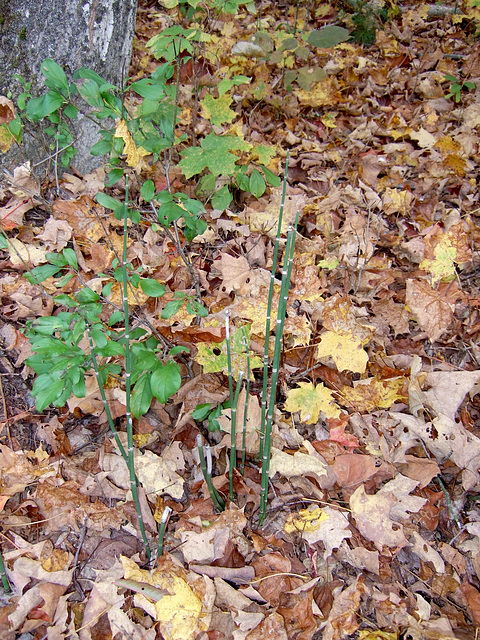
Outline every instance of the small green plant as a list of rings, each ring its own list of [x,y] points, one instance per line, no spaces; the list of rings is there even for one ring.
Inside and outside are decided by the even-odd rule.
[[[376,42],[376,30],[381,28],[386,22],[394,17],[399,13],[399,9],[394,1],[390,0],[380,3],[370,0],[345,0],[342,4],[342,10],[339,14],[339,19],[347,25],[351,32],[352,39],[360,45],[370,46]]]
[[[99,358],[98,371],[99,384],[104,385],[108,376],[118,376],[122,370],[119,361],[126,358],[125,343],[126,338],[125,311],[108,304],[108,299],[115,281],[119,282],[123,288],[139,288],[149,297],[162,297],[166,289],[155,280],[142,277],[134,271],[129,263],[116,265],[114,260],[112,274],[102,274],[110,279],[103,287],[101,295],[86,286],[81,288],[72,295],[60,294],[54,297],[54,302],[67,308],[53,316],[42,317],[27,322],[25,333],[31,343],[33,354],[28,360],[28,364],[37,374],[31,393],[36,399],[37,410],[42,411],[51,404],[58,407],[63,406],[72,394],[78,397],[84,397],[86,392],[85,377],[94,369]],[[173,347],[163,358],[164,346],[154,335],[148,335],[146,329],[137,326],[129,335],[129,351],[131,358],[131,399],[133,416],[138,417],[147,412],[154,396],[163,404],[181,385],[180,367],[173,359],[185,347]],[[57,287],[62,287],[73,277],[78,274],[78,266],[74,250],[66,248],[59,254],[55,253],[47,254],[48,263],[34,268],[25,276],[33,283],[40,283],[49,278],[53,278]],[[80,345],[87,330],[92,342],[90,351],[85,351]],[[106,324],[99,317],[109,305],[112,310]]]
[[[462,93],[477,89],[476,88],[476,84],[470,81],[463,81],[454,76],[450,75],[445,75],[443,80],[451,83],[449,93],[444,97],[449,98],[453,98],[456,103],[459,103],[462,97]]]
[[[288,295],[292,269],[298,214],[294,225],[289,228],[284,251],[279,304],[274,324],[275,330],[273,359],[269,355],[269,339],[272,323],[272,312],[274,288],[281,238],[281,228],[286,195],[286,173],[288,169],[288,155],[273,258],[270,282],[265,330],[265,347],[263,361],[263,377],[261,407],[259,456],[261,468],[260,525],[265,521],[267,505],[274,411],[277,400],[277,393],[281,354],[283,345],[283,334],[287,308]],[[232,362],[232,335],[228,310],[226,316],[226,335],[227,367],[229,387],[229,401],[222,406],[230,408],[229,498],[234,500],[234,471],[237,467],[236,413],[241,389],[245,379],[246,397],[243,414],[241,463],[240,468],[243,474],[245,462],[245,440],[251,363],[249,355],[248,335],[243,326],[236,330],[242,342],[246,359],[246,377],[243,371],[233,371]],[[213,502],[217,509],[224,510],[225,502],[212,483],[212,465],[204,449],[200,434],[197,441],[202,471]],[[192,416],[197,420],[211,419],[212,414],[217,417],[222,407],[213,408],[210,404],[198,405]],[[212,419],[213,428],[209,425],[209,430],[215,430],[219,426]]]

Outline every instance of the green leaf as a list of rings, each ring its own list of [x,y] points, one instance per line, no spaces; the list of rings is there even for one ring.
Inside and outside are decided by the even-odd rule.
[[[105,182],[106,186],[110,187],[112,186],[122,179],[124,175],[124,170],[121,168],[114,168],[109,171],[106,175],[106,180]]]
[[[148,78],[144,78],[140,80],[131,84],[129,88],[131,89],[144,98],[157,101],[165,97],[165,87],[164,85],[152,82],[152,80]]]
[[[153,394],[161,403],[166,403],[171,396],[177,392],[181,385],[180,367],[174,362],[168,362],[162,366],[160,362],[160,367],[155,370],[152,375],[150,381]]]
[[[92,327],[90,331],[92,338],[94,342],[97,347],[102,348],[106,346],[107,344],[107,338],[103,330],[95,326],[93,327]]]
[[[281,178],[272,172],[271,170],[264,166],[261,166],[262,170],[264,174],[266,182],[271,186],[276,187],[280,186],[281,182],[282,182]]]
[[[143,292],[147,295],[151,297],[162,297],[166,291],[165,286],[161,284],[157,281],[153,279],[143,279],[143,277],[140,281],[140,286]]]
[[[180,353],[189,353],[190,351],[187,347],[179,345],[172,348],[169,353],[172,356],[176,355]]]
[[[26,273],[25,277],[30,283],[34,284],[40,282],[42,282],[48,278],[56,275],[59,271],[59,267],[55,265],[50,265],[42,265],[38,267],[33,268],[30,273]]]
[[[67,273],[57,281],[55,283],[55,287],[60,288],[61,288],[69,282],[75,275],[76,274],[71,273]]]
[[[77,85],[78,90],[81,96],[85,101],[89,105],[100,109],[104,107],[104,102],[100,92],[100,85],[92,79],[87,79],[82,83]]]
[[[70,104],[65,107],[64,112],[65,116],[73,120],[77,117],[78,111],[78,110],[74,105]]]
[[[56,89],[61,91],[68,96],[70,92],[69,85],[65,73],[61,67],[56,62],[51,59],[46,59],[41,65],[41,70],[46,78],[46,85],[51,89]]]
[[[78,302],[76,301],[70,296],[66,294],[60,294],[54,297],[55,304],[62,305],[69,307],[78,307]]]
[[[263,177],[256,168],[254,169],[250,177],[249,184],[249,192],[253,194],[257,198],[261,197],[265,193],[266,187],[265,181]]]
[[[108,325],[111,326],[115,325],[119,322],[123,321],[124,317],[123,312],[121,311],[116,311],[111,314],[111,315],[108,321]]]
[[[188,148],[182,152],[183,159],[179,164],[187,180],[194,175],[201,173],[207,167],[213,175],[232,175],[235,171],[236,163],[238,159],[231,151],[238,150],[248,150],[252,146],[235,136],[230,135],[220,136],[210,133],[200,141],[200,147],[192,147]]]
[[[96,292],[86,286],[84,289],[82,289],[75,293],[75,299],[81,304],[96,302],[100,300],[100,296]]]
[[[48,316],[42,317],[36,319],[33,324],[33,328],[38,334],[45,335],[52,335],[56,331],[65,327],[62,317],[58,316]]]
[[[209,312],[208,311],[208,310],[204,305],[200,304],[197,300],[193,300],[192,303],[194,309],[197,315],[201,317],[207,317]]]
[[[115,341],[109,340],[105,346],[97,350],[98,354],[103,357],[118,356],[125,356],[125,351],[123,345]]]
[[[102,192],[98,192],[95,197],[96,201],[106,208],[111,209],[116,213],[122,209],[123,211],[124,203],[120,202],[114,198]]]
[[[77,260],[76,255],[73,249],[69,248],[65,248],[62,253],[65,258],[67,262],[72,268],[77,269],[78,269],[78,264]]]
[[[138,379],[133,388],[131,395],[131,407],[132,413],[135,418],[138,418],[145,414],[149,409],[153,398],[152,390],[148,373],[143,373]]]
[[[105,85],[106,83],[105,79],[103,78],[94,71],[88,68],[83,67],[75,71],[74,76],[73,74],[74,79],[86,79],[93,80],[99,86]],[[108,85],[110,87],[115,89],[114,85]]]
[[[222,186],[213,196],[211,202],[214,209],[221,210],[226,210],[230,205],[233,199],[233,196],[230,191],[228,186]]]
[[[143,183],[140,192],[141,197],[146,201],[144,202],[150,202],[153,198],[155,194],[155,186],[153,181],[152,180],[148,180]]]
[[[36,407],[37,411],[41,412],[52,403],[56,402],[62,395],[64,388],[64,379],[58,378],[59,374],[54,377],[48,374],[43,374],[37,377],[32,388],[32,394],[36,399]]]
[[[231,96],[224,95],[216,99],[209,94],[207,94],[201,102],[202,112],[203,117],[209,120],[215,126],[219,126],[225,123],[231,123],[235,118],[237,114],[230,107],[232,100]]]
[[[173,202],[168,202],[161,205],[157,212],[157,216],[160,223],[165,226],[169,226],[173,221],[173,220],[177,220],[182,217],[185,213],[185,209],[181,207]]]
[[[56,91],[50,91],[38,98],[34,98],[29,101],[26,108],[27,116],[34,121],[37,121],[53,113],[62,106],[65,100],[63,96]]]
[[[203,403],[205,404],[200,404],[196,406],[195,410],[191,413],[193,420],[203,421],[207,417],[210,412],[213,405],[212,403]]]
[[[82,371],[77,370],[80,374],[78,381],[73,384],[72,388],[72,392],[75,397],[80,398],[84,398],[86,395],[86,388],[85,379],[84,375]]]
[[[232,78],[225,78],[220,81],[217,87],[220,98],[221,97],[234,86],[237,85],[246,84],[251,82],[251,78],[245,76],[239,75],[241,76],[236,76]]]
[[[330,25],[313,31],[308,35],[307,40],[310,45],[321,48],[330,48],[335,46],[350,39],[350,33],[347,29],[334,25]]]
[[[161,316],[162,319],[169,319],[177,313],[181,307],[185,299],[179,299],[177,300],[173,300],[167,303],[162,311]]]

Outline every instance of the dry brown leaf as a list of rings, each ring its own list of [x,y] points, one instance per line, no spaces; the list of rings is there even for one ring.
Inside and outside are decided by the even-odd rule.
[[[422,281],[409,279],[406,284],[406,303],[420,326],[427,334],[432,343],[438,340],[447,330],[453,318],[454,304],[455,299],[450,292],[447,296],[432,288],[426,281]]]
[[[361,486],[350,496],[350,506],[352,510],[352,515],[360,532],[364,537],[373,542],[380,552],[384,545],[391,548],[399,549],[407,545],[408,542],[404,535],[402,525],[390,519],[390,511],[397,501],[394,495],[388,492],[378,493],[375,495],[367,495],[363,486]]]
[[[480,628],[480,592],[472,585],[466,582],[461,585],[462,592],[466,599],[469,612],[472,618],[474,624],[476,628]]]

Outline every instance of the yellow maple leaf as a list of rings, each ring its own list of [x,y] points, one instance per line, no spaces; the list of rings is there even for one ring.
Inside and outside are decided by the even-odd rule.
[[[302,105],[317,107],[325,106],[329,107],[340,102],[342,99],[341,91],[338,91],[335,79],[329,78],[329,79],[316,83],[311,88],[309,92],[301,89],[295,90],[294,93]]]
[[[349,370],[353,372],[364,373],[368,359],[368,355],[364,349],[362,341],[360,340],[350,332],[342,334],[332,331],[326,331],[321,337],[321,343],[317,346],[317,358],[328,357],[332,357],[339,371]]]
[[[444,160],[444,165],[453,170],[454,173],[460,177],[464,177],[466,172],[466,160],[463,158],[455,154],[449,154]]]
[[[147,151],[141,147],[136,146],[132,136],[128,129],[127,124],[124,120],[119,120],[116,127],[115,137],[123,139],[125,144],[124,148],[124,152],[127,156],[126,161],[129,167],[136,167],[144,156],[149,155]]]
[[[285,524],[284,529],[286,533],[300,532],[300,533],[316,531],[319,527],[321,522],[328,519],[330,517],[320,508],[316,507],[311,510],[309,509],[303,509],[289,515]]]
[[[342,388],[342,395],[345,400],[341,403],[360,413],[367,413],[372,412],[380,408],[386,409],[391,407],[396,401],[405,401],[406,397],[403,391],[405,384],[405,379],[401,377],[386,379],[371,378],[371,379],[359,381],[354,388],[346,387]]]
[[[400,190],[389,188],[387,188],[382,197],[383,205],[383,209],[386,214],[402,213],[404,214],[409,210],[413,197],[412,193],[406,190]]]
[[[300,420],[309,424],[313,424],[317,422],[321,411],[324,412],[327,418],[338,418],[341,412],[336,404],[331,391],[321,383],[315,387],[314,383],[308,383],[300,382],[299,388],[291,389],[287,395],[287,399],[284,406],[286,411],[293,412],[300,411]]]
[[[443,280],[448,281],[454,279],[456,273],[455,266],[456,251],[452,244],[448,235],[444,234],[434,249],[434,259],[425,259],[420,264],[420,268],[427,270],[432,274],[432,284]]]
[[[443,156],[446,156],[452,153],[458,153],[461,149],[461,145],[450,136],[443,136],[437,140],[434,146],[439,149]]]
[[[120,581],[120,586],[126,586],[137,592],[138,601],[141,607],[145,596],[149,599],[154,601],[155,616],[160,625],[161,633],[169,640],[193,640],[200,631],[205,631],[208,627],[202,619],[203,615],[202,601],[187,582],[185,571],[180,567],[176,567],[173,562],[165,562],[162,570],[158,569],[154,573],[139,568],[134,561],[121,555],[121,561],[124,568],[125,581]],[[149,587],[156,587],[158,596]]]

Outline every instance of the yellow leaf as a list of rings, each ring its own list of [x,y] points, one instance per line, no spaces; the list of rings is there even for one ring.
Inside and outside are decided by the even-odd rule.
[[[336,405],[331,392],[321,383],[315,387],[313,383],[307,383],[301,382],[298,388],[290,390],[285,403],[285,410],[292,412],[300,411],[300,420],[309,424],[313,424],[317,422],[321,411],[324,412],[327,418],[338,418],[341,414],[340,410]]]
[[[364,373],[368,359],[368,355],[364,349],[362,342],[351,333],[342,334],[332,331],[327,331],[321,337],[321,342],[318,346],[317,351],[317,357],[320,358],[331,356],[333,359],[339,371],[349,370],[353,372]]]
[[[455,154],[449,154],[444,161],[444,165],[451,169],[454,173],[460,177],[464,177],[466,172],[466,160],[463,158]]]
[[[142,157],[149,154],[141,147],[137,148],[133,139],[128,129],[127,124],[124,120],[120,120],[117,125],[114,137],[123,139],[125,144],[124,151],[127,157],[126,160],[127,164],[131,167],[136,167],[139,163]]]
[[[294,93],[302,105],[317,107],[325,106],[330,107],[335,104],[339,103],[342,99],[341,92],[338,91],[335,79],[329,78],[330,79],[312,85],[310,91],[305,91],[301,89],[294,91]]]
[[[160,625],[160,631],[167,640],[194,640],[200,631],[206,631],[205,625],[202,619],[202,601],[196,594],[185,580],[186,574],[183,569],[164,559],[165,566],[158,569],[152,574],[148,571],[140,569],[133,560],[121,555],[126,581],[130,580],[157,587],[165,593],[159,600],[154,602],[155,616]],[[144,595],[137,595],[136,599],[141,607],[145,602]]]
[[[409,131],[410,138],[416,140],[421,148],[430,148],[434,147],[436,143],[436,139],[434,135],[429,132],[422,127],[418,131],[410,130]]]
[[[284,529],[286,533],[300,532],[300,533],[316,531],[319,527],[321,522],[328,519],[330,517],[318,507],[311,510],[307,509],[298,510],[298,513],[293,513],[289,515],[285,524]]]
[[[357,631],[359,640],[397,640],[399,636],[397,632],[387,632],[379,630],[368,630],[364,629],[366,630],[361,630]]]
[[[444,234],[434,249],[434,259],[425,259],[420,264],[420,268],[427,270],[432,274],[432,284],[444,280],[449,281],[455,278],[455,265],[456,251],[452,244],[448,235]]]
[[[405,401],[406,397],[403,391],[405,384],[405,379],[400,377],[383,380],[375,378],[359,381],[353,389],[350,387],[343,387],[342,394],[345,400],[341,403],[361,413],[368,413],[380,408],[390,408],[396,401]]]
[[[386,214],[403,213],[407,212],[413,199],[413,195],[409,191],[405,190],[400,191],[395,189],[387,188],[384,193],[382,198],[383,204],[383,209]]]

